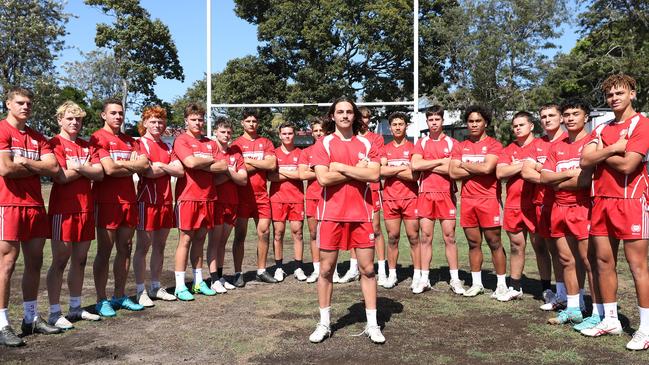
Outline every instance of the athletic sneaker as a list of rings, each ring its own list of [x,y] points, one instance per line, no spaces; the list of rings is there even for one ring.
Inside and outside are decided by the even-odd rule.
[[[115,317],[116,313],[111,304],[107,299],[102,300],[96,304],[95,308],[98,314],[103,317]]]
[[[226,290],[235,290],[237,287],[234,285],[230,283],[223,277],[222,276],[219,280],[223,286]]]
[[[323,324],[319,323],[318,323],[315,330],[314,331],[309,337],[310,342],[314,343],[318,343],[322,342],[325,338],[327,338],[331,336],[331,332],[329,327]]]
[[[137,293],[136,299],[139,304],[144,307],[154,307],[154,304],[148,294],[146,290],[142,290],[144,291]]]
[[[33,322],[28,324],[23,320],[21,325],[21,329],[23,336],[32,334],[37,333],[48,335],[51,334],[57,334],[63,332],[60,328],[50,325],[38,316],[36,316]]]
[[[386,284],[388,279],[386,275],[382,275],[380,274],[378,275],[377,284],[378,286],[385,287]]]
[[[544,304],[547,304],[553,302],[553,301],[556,296],[556,295],[551,289],[547,289],[543,291],[542,295],[543,301],[544,299]]]
[[[166,289],[161,287],[156,289],[151,289],[151,293],[150,297],[153,299],[157,299],[167,301],[175,301],[176,297],[173,295],[167,292]]]
[[[73,324],[67,319],[63,316],[61,312],[56,312],[54,313],[50,313],[48,320],[48,324],[52,326],[56,327],[64,331],[69,330],[74,328]]]
[[[567,308],[564,310],[560,311],[556,317],[549,318],[547,323],[555,325],[570,323],[581,323],[583,320],[582,311],[578,308]]]
[[[418,284],[418,280],[416,280],[413,276],[412,278],[410,288],[412,290],[416,289],[415,288]]]
[[[557,296],[554,296],[550,301],[549,303],[545,303],[539,307],[541,308],[539,309],[546,311],[552,311],[564,309],[567,307],[567,298],[561,298]]]
[[[133,311],[140,311],[144,309],[145,308],[141,305],[134,302],[127,296],[122,296],[124,297],[118,298],[113,297],[111,301],[112,306],[119,309],[121,308]]]
[[[304,281],[308,278],[307,277],[304,272],[301,268],[299,268],[295,270],[293,276],[294,274],[295,279],[299,281]]]
[[[212,290],[219,294],[222,294],[227,293],[227,290],[219,280],[213,281],[210,287]]]
[[[523,298],[523,293],[522,289],[516,291],[513,287],[509,287],[506,293],[499,295],[496,299],[499,301],[504,302]]]
[[[463,296],[468,297],[474,297],[480,294],[484,294],[484,289],[483,285],[478,284],[474,284],[476,285],[473,285],[463,293]]]
[[[381,344],[385,343],[385,338],[381,332],[381,330],[379,326],[368,326],[370,325],[366,326],[363,332],[356,336],[360,336],[364,334],[368,336],[372,342],[377,344]]]
[[[256,276],[257,280],[266,283],[272,283],[270,284],[278,283],[278,281],[266,271],[263,271],[261,274],[257,274]]]
[[[77,321],[81,320],[92,321],[99,321],[102,319],[99,315],[91,313],[87,311],[80,308],[74,308],[76,309],[71,309],[66,317],[71,321]]]
[[[417,281],[417,285],[411,291],[415,294],[420,294],[427,290],[431,289],[430,281],[423,278]]]
[[[585,329],[593,328],[594,327],[600,323],[602,319],[598,314],[594,314],[589,317],[585,318],[581,323],[577,324],[575,324],[572,328],[577,331],[580,332]]]
[[[286,275],[285,271],[281,268],[277,268],[275,271],[273,278],[278,282],[282,282],[284,279]]]
[[[396,276],[388,276],[384,284],[383,285],[384,288],[389,289],[393,288],[397,285],[398,281]]]
[[[11,347],[25,346],[25,342],[19,337],[15,333],[11,326],[8,325],[0,329],[0,345]]]
[[[207,296],[212,296],[216,295],[216,291],[213,290],[209,288],[205,282],[206,281],[202,281],[198,284],[193,285],[191,290],[193,294],[201,294]]]
[[[649,349],[649,335],[639,330],[634,333],[634,334],[631,340],[627,343],[626,347],[628,350],[632,350],[636,351],[641,350],[645,350]]]
[[[193,301],[194,297],[186,287],[184,287],[180,289],[181,290],[176,289],[174,294],[179,300],[184,301]]]
[[[493,293],[492,291],[491,298],[493,299],[497,299],[498,297],[507,293],[508,289],[505,285],[498,285],[495,291]]]
[[[235,275],[235,279],[233,283],[234,286],[238,288],[241,288],[245,287],[245,282],[242,273],[236,273]]]
[[[332,278],[332,282],[335,283],[340,283],[340,279],[341,279],[337,271],[336,272],[335,270]]]
[[[307,283],[314,283],[318,280],[319,274],[320,273],[313,271],[306,280]]]
[[[618,319],[608,318],[604,318],[601,322],[594,327],[580,331],[581,334],[586,336],[593,337],[597,337],[608,334],[614,335],[618,335],[622,334],[623,330],[620,322]]]
[[[340,278],[339,282],[342,283],[347,283],[359,280],[360,276],[359,272],[356,268],[356,270],[351,270],[351,269],[346,272],[344,276]]]
[[[465,293],[466,291],[463,286],[463,282],[461,280],[457,279],[451,279],[449,283],[450,289],[456,294],[460,295]]]

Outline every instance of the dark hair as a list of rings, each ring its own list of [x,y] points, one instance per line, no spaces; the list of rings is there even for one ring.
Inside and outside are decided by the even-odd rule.
[[[284,128],[292,128],[295,133],[296,128],[295,124],[291,123],[293,122],[286,121],[284,122],[282,122],[278,127],[278,131],[280,131]]]
[[[435,106],[430,107],[427,109],[425,114],[426,118],[436,115],[441,117],[443,120],[444,116],[444,110],[442,106],[438,105],[433,105]]]
[[[226,117],[220,117],[216,120],[215,125],[215,130],[221,128],[233,129],[232,124]]]
[[[360,108],[359,106],[359,111],[360,111],[362,116],[364,116],[366,115],[371,118],[372,116],[371,110],[367,107],[365,106],[361,106]]]
[[[245,119],[251,116],[255,117],[258,121],[259,119],[259,112],[257,109],[249,108],[245,108],[242,113],[243,116],[242,119]]]
[[[602,82],[601,89],[605,95],[611,88],[616,87],[620,87],[625,88],[631,91],[636,90],[636,80],[632,77],[622,73],[617,74],[613,74],[609,76]]]
[[[206,112],[205,108],[201,105],[202,104],[192,102],[187,105],[184,110],[184,118],[186,118],[190,115],[197,115],[204,116]]]
[[[355,103],[350,97],[343,96],[334,100],[331,105],[328,112],[326,121],[323,124],[323,129],[326,135],[332,134],[335,130],[335,123],[333,120],[333,116],[335,112],[338,103],[346,102],[351,104],[353,108],[354,114],[354,119],[352,122],[352,126],[353,134],[357,135],[362,128],[361,113]]]
[[[569,99],[565,101],[561,104],[560,109],[561,113],[565,112],[568,109],[579,109],[583,110],[587,117],[590,115],[591,108],[590,107],[583,99],[573,98],[574,99]]]
[[[14,86],[9,89],[6,94],[6,99],[4,100],[8,101],[12,99],[17,95],[18,95],[29,98],[30,100],[34,98],[34,94],[30,89],[19,86]]]
[[[528,122],[529,123],[533,124],[533,115],[530,113],[526,111],[519,111],[515,113],[512,119],[512,123],[515,119],[520,118],[526,118]]]
[[[391,124],[391,122],[395,119],[402,119],[407,125],[410,121],[409,118],[407,114],[403,112],[402,112],[399,111],[391,113],[388,117],[388,123]]]
[[[560,111],[560,105],[556,103],[552,102],[541,105],[539,110],[539,114],[543,111],[549,109],[557,109],[555,110]]]
[[[318,116],[320,117],[315,117],[310,120],[309,124],[311,129],[313,129],[314,125],[319,124],[322,126],[326,120],[326,117],[322,116]]]
[[[492,118],[492,114],[490,110],[486,107],[479,105],[470,105],[465,111],[463,118],[464,123],[467,124],[469,116],[473,113],[477,113],[481,115],[481,116],[485,121],[487,125],[491,124]]]
[[[105,111],[107,106],[112,104],[121,106],[123,109],[123,104],[121,100],[121,99],[116,98],[112,97],[113,98],[110,98],[103,100],[102,105],[102,112],[104,112]]]

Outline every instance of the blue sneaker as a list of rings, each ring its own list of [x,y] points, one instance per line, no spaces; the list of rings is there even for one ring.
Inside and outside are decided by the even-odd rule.
[[[111,301],[112,305],[117,308],[121,308],[133,311],[140,311],[144,309],[145,308],[141,305],[134,302],[127,296],[122,296],[124,297],[118,298],[113,297]]]
[[[204,281],[202,281],[198,284],[194,284],[192,287],[192,293],[195,294],[200,294],[198,293],[208,296],[212,296],[216,295],[216,291],[211,289],[207,285]]]
[[[96,304],[95,308],[98,314],[103,317],[115,317],[116,313],[111,304],[107,299],[102,300]]]
[[[580,308],[567,308],[564,310],[560,311],[557,317],[552,318],[548,319],[548,324],[555,324],[576,323],[580,323],[584,320]]]
[[[577,331],[580,332],[583,330],[592,328],[598,325],[601,321],[602,320],[598,314],[594,314],[589,317],[584,319],[581,323],[574,325],[572,328]]]
[[[179,300],[184,301],[193,301],[194,297],[184,285],[182,288],[178,289],[175,290],[174,294]]]

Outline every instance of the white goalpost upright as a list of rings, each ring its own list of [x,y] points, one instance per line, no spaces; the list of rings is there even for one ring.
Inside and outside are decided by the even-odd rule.
[[[206,88],[207,132],[208,136],[212,136],[212,108],[244,108],[248,107],[259,108],[300,108],[312,106],[323,107],[328,107],[332,103],[240,103],[212,103],[211,92],[212,94],[212,80],[211,75],[212,61],[211,52],[212,48],[211,25],[211,0],[206,0],[206,47],[207,51],[206,60]],[[413,100],[409,101],[375,102],[358,102],[357,105],[362,106],[413,106],[413,120],[417,117],[419,106],[419,90],[418,86],[419,76],[419,64],[418,60],[419,50],[419,0],[413,0]]]

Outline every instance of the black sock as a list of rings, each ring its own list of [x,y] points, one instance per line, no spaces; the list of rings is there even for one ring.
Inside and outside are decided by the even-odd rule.
[[[211,282],[213,283],[219,280],[219,276],[217,272],[210,272],[210,274]]]
[[[219,278],[223,277],[223,267],[219,267],[217,270],[218,279]]]
[[[541,280],[542,288],[543,291],[547,290],[551,290],[551,281],[549,280]]]
[[[278,268],[283,268],[283,259],[279,259],[281,260],[275,260],[276,266]]]
[[[303,269],[303,260],[298,260],[296,258],[295,262],[298,270],[299,269]]]
[[[513,289],[517,291],[520,291],[521,285],[521,279],[518,279],[510,278],[510,282]]]

